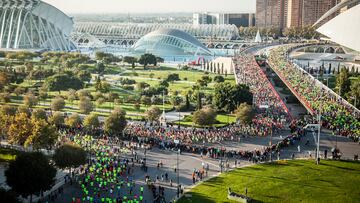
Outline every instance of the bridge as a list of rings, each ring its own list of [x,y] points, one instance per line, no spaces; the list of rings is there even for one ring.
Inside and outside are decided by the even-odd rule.
[[[348,51],[341,46],[334,44],[311,44],[313,45],[309,45],[298,47],[299,48],[294,48],[294,51],[300,52],[311,53],[323,53],[342,54],[346,54]]]
[[[324,110],[321,106],[331,101],[335,103],[339,108],[344,108],[349,115],[354,115],[355,119],[360,117],[360,111],[355,107],[318,80],[297,65],[292,63],[293,62],[288,61],[288,57],[291,51],[297,50],[310,45],[306,44],[304,45],[286,45],[279,47],[271,49],[269,54],[268,63],[271,68],[279,77],[290,90],[293,94],[302,104],[307,110],[310,114],[315,115]],[[301,91],[304,85],[305,85],[310,84],[306,90]],[[311,91],[310,93],[307,91]]]

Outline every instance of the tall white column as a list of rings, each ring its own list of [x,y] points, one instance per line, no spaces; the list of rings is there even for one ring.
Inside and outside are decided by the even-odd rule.
[[[12,9],[12,11],[10,21],[8,33],[8,37],[6,47],[8,49],[10,48],[11,38],[13,24],[13,20],[14,14],[16,9]]]
[[[4,33],[5,23],[7,13],[8,9],[5,9],[3,14],[2,17],[2,23],[0,37],[0,48],[4,48],[2,46]]]
[[[23,10],[21,8],[18,18],[18,20],[16,32],[14,46],[14,48],[17,49],[19,44],[18,45],[19,33],[20,35],[21,20]]]

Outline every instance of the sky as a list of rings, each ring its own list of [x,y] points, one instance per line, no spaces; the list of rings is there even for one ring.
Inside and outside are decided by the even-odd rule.
[[[85,13],[158,13],[181,12],[229,12],[233,13],[238,12],[255,12],[255,4],[256,0],[42,0],[58,8],[68,14]]]

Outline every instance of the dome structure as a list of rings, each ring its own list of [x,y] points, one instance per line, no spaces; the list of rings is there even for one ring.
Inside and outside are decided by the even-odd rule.
[[[201,55],[212,55],[211,51],[195,38],[187,33],[183,31],[176,29],[159,29],[146,35],[139,40],[133,47],[134,52],[139,54],[146,53],[151,53],[155,55],[162,56],[170,56]]]
[[[41,49],[65,51],[70,50],[75,47],[68,38],[73,28],[73,20],[61,11],[47,3],[40,0],[0,0],[0,48],[11,49]]]

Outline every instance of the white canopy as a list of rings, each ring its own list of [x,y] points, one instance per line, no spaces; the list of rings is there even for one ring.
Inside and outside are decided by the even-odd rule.
[[[325,35],[330,38],[330,40],[341,45],[360,52],[360,42],[359,38],[360,28],[360,4],[359,4],[337,16],[316,30],[320,33]]]

